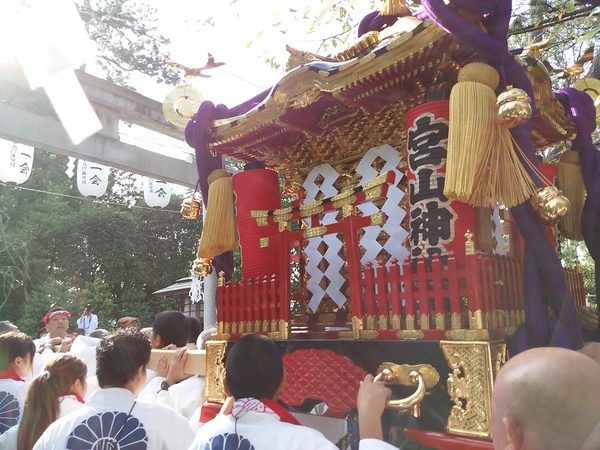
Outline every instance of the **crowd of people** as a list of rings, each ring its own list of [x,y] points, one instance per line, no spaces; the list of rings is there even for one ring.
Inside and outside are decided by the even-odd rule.
[[[214,330],[202,332],[199,322],[177,311],[165,311],[158,314],[145,334],[140,328],[139,320],[131,317],[122,318],[114,332],[90,328],[94,320],[76,338],[68,333],[70,312],[54,307],[44,318],[46,334],[34,340],[7,322],[0,322],[0,450],[97,450],[112,449],[147,450],[336,449],[336,445],[315,429],[303,426],[278,400],[279,393],[285,385],[286,377],[280,350],[272,340],[259,334],[245,335],[233,345],[227,354],[223,387],[228,398],[217,417],[205,423],[200,422],[204,385],[204,377],[186,374],[184,369],[189,350],[203,346]],[[600,396],[594,384],[600,376],[599,345],[592,343],[579,352],[557,348],[544,348],[529,350],[509,359],[496,378],[492,402],[492,430],[495,449],[562,450],[600,448]],[[368,374],[358,390],[357,407],[361,450],[396,449],[384,440],[381,417],[392,391]],[[175,354],[171,362],[161,357],[154,370],[148,368],[152,349],[174,349]]]

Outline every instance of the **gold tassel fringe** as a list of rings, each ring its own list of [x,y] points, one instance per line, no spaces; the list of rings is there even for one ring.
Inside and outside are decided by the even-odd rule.
[[[581,167],[579,153],[576,151],[568,150],[563,152],[557,165],[558,188],[562,191],[563,195],[569,199],[571,203],[571,208],[568,214],[564,216],[558,224],[559,232],[566,238],[579,241],[583,240],[581,225],[581,220],[585,199],[585,187],[581,172]]]
[[[239,245],[238,233],[235,220],[234,199],[232,180],[228,172],[224,170],[219,169],[214,171],[209,175],[208,180],[209,185],[207,207],[204,223],[197,254],[198,258],[211,258],[221,254],[227,251],[235,249]]]
[[[524,154],[512,137],[509,130],[499,125],[495,107],[497,98],[494,91],[499,84],[499,73],[492,67],[483,63],[470,63],[460,70],[457,83],[452,89],[450,100],[448,151],[444,194],[449,198],[482,207],[488,207],[500,204],[509,208],[521,203],[533,195],[537,189],[519,158],[517,152]]]
[[[410,11],[406,3],[406,1],[402,0],[384,0],[384,3],[382,9],[379,14],[382,16],[391,16],[406,15]]]

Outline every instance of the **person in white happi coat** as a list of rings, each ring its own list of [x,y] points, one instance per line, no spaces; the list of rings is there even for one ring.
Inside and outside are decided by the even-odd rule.
[[[87,369],[85,362],[79,358],[68,354],[63,354],[47,364],[42,373],[33,378],[29,384],[23,415],[20,424],[13,427],[0,437],[0,449],[8,449],[31,450],[34,444],[49,425],[57,419],[66,415],[82,407],[84,403],[83,398],[85,394]]]
[[[234,450],[238,449],[273,450],[285,449],[290,450],[337,450],[336,446],[328,440],[318,431],[301,425],[293,415],[277,402],[278,394],[285,383],[285,373],[280,352],[275,343],[265,336],[253,334],[242,337],[229,351],[226,361],[226,373],[224,383],[225,393],[235,399],[230,414],[219,414],[200,428],[190,450]]]
[[[24,333],[18,332],[9,332],[0,334],[0,436],[13,426],[17,425],[22,417],[28,383],[24,379],[31,376],[33,360],[36,349],[32,339]]]
[[[97,349],[97,377],[101,389],[93,394],[81,409],[54,422],[43,434],[35,445],[33,450],[51,450],[55,449],[78,450],[131,448],[137,450],[153,450],[186,449],[194,439],[195,428],[186,419],[170,408],[157,404],[150,405],[136,401],[136,397],[144,385],[146,377],[146,367],[150,358],[150,344],[145,336],[137,330],[121,330],[107,337]]]
[[[89,334],[98,328],[98,317],[96,314],[92,314],[92,309],[91,305],[86,305],[82,314],[80,318],[76,320],[77,327],[83,329],[85,336],[89,336]]]

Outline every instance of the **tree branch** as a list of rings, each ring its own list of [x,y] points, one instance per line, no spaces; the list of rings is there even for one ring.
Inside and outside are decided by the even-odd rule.
[[[537,24],[521,28],[514,30],[508,32],[508,36],[514,36],[531,32],[539,30],[563,23],[570,21],[577,18],[588,16],[590,11],[594,10],[596,8],[593,6],[588,6],[564,15],[559,19],[549,19],[542,21]]]

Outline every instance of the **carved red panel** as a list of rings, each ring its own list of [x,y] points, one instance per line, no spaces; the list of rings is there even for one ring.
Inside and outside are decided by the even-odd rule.
[[[342,416],[356,406],[356,400],[360,381],[364,379],[366,373],[361,367],[357,366],[347,357],[339,355],[330,350],[307,349],[309,350],[297,350],[292,353],[283,356],[283,363],[286,370],[287,383],[279,398],[289,405],[299,405],[308,399],[320,400],[326,403],[331,411],[330,416]]]

